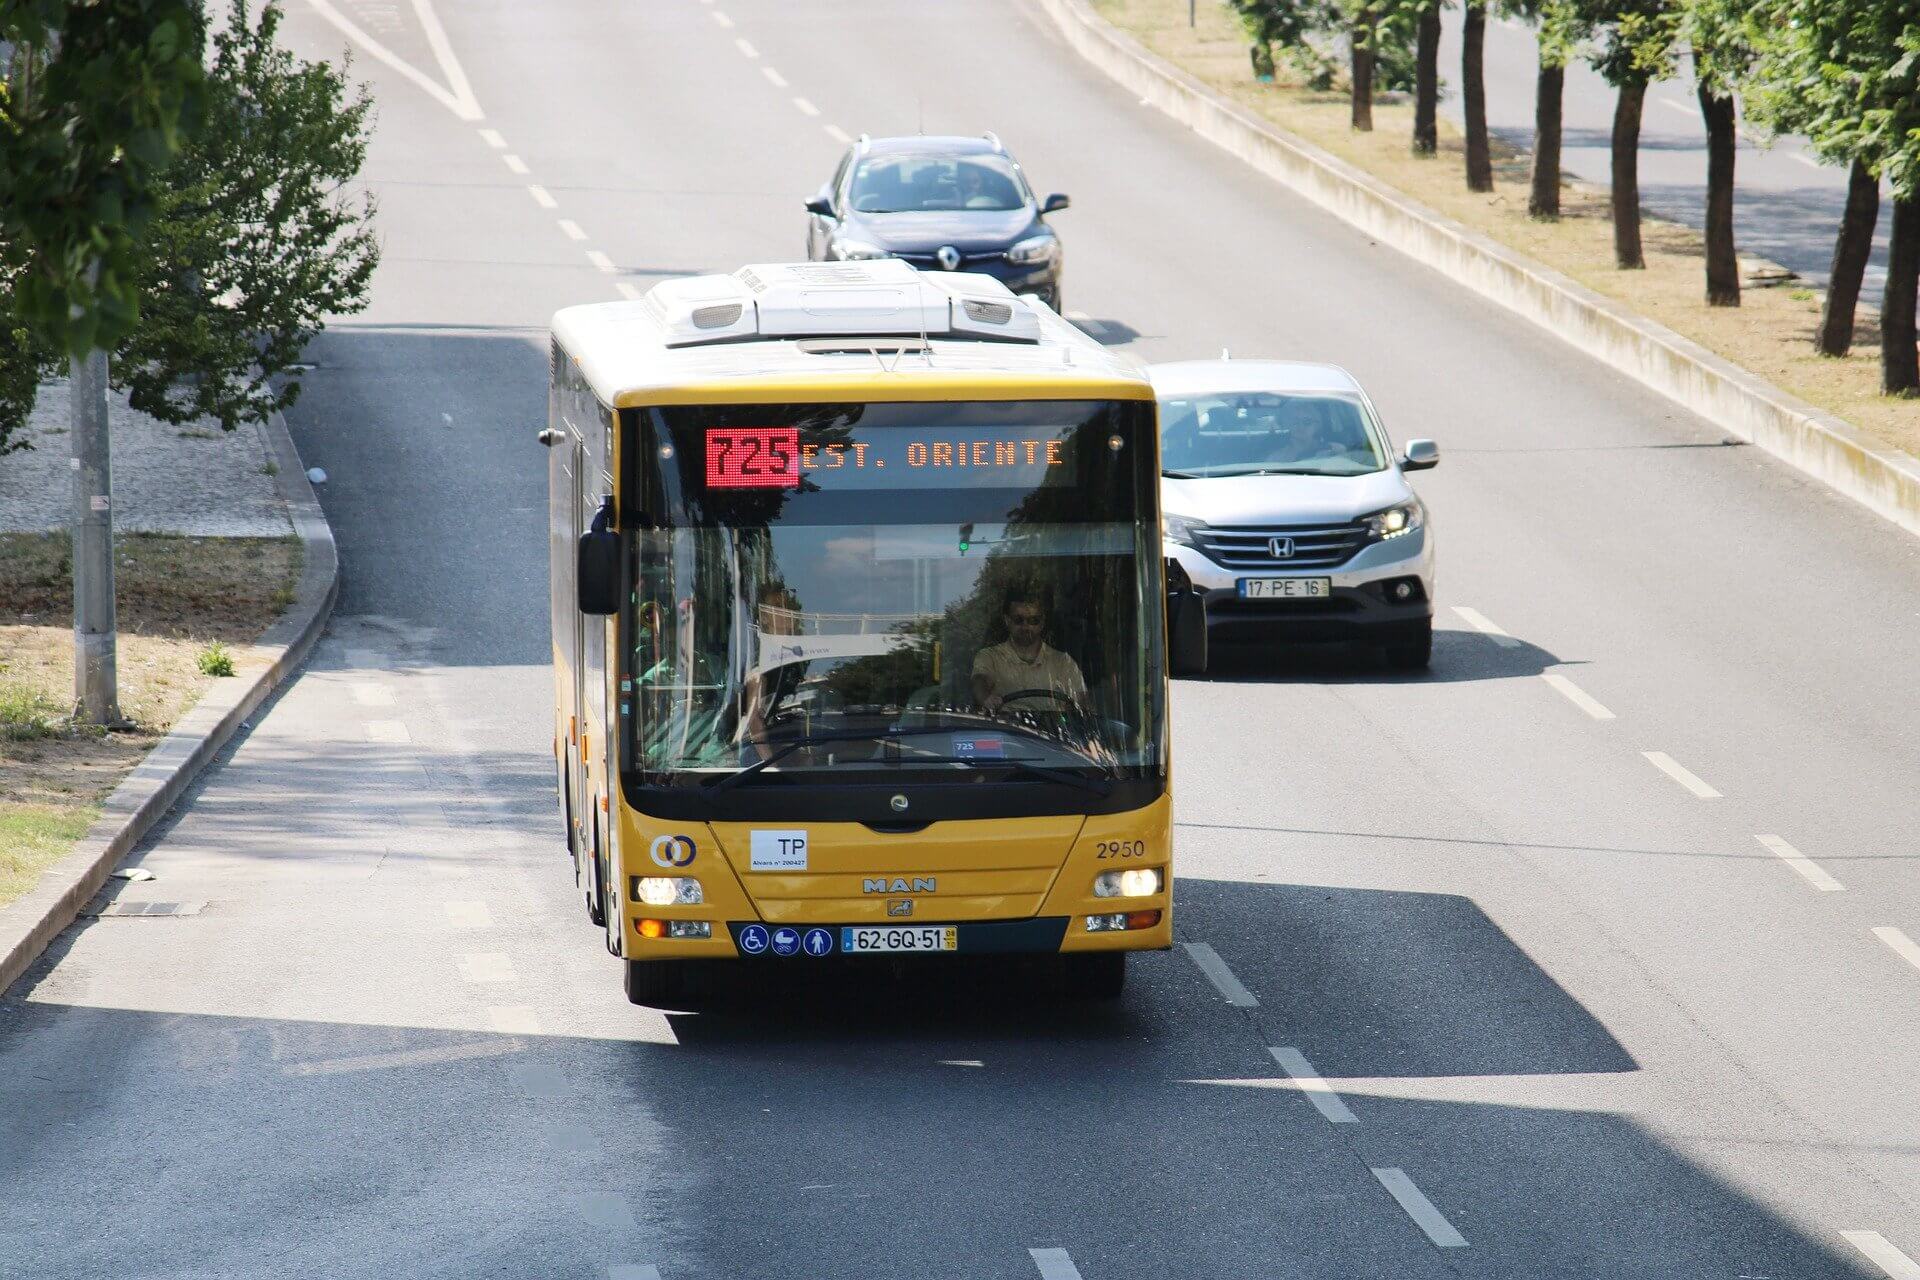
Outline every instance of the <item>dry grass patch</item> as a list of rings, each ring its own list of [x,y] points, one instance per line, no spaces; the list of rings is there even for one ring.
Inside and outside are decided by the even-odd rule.
[[[302,553],[296,538],[248,539],[123,535],[116,542],[116,589],[119,638],[117,669],[121,710],[134,727],[109,733],[71,723],[73,672],[71,565],[67,535],[0,534],[0,906],[16,897],[84,831],[102,801],[216,678],[202,673],[200,659],[214,644],[237,649],[251,644],[292,601]]]
[[[1279,85],[1253,81],[1246,34],[1219,0],[1198,0],[1196,28],[1187,27],[1187,0],[1092,0],[1099,13],[1156,53],[1253,112],[1369,173],[1434,209],[1579,281],[1899,449],[1920,455],[1920,402],[1880,396],[1877,316],[1864,308],[1853,354],[1841,360],[1818,356],[1811,345],[1820,310],[1819,296],[1804,288],[1747,288],[1740,308],[1708,307],[1704,300],[1704,247],[1701,235],[1690,227],[1648,219],[1643,224],[1647,270],[1622,272],[1614,267],[1607,190],[1579,183],[1563,191],[1563,215],[1557,222],[1538,221],[1527,216],[1527,157],[1493,139],[1496,185],[1493,194],[1470,193],[1465,186],[1462,139],[1442,118],[1439,156],[1421,159],[1411,154],[1412,108],[1410,101],[1376,102],[1372,134],[1351,130],[1347,94],[1316,92],[1286,81],[1290,69],[1281,60]]]

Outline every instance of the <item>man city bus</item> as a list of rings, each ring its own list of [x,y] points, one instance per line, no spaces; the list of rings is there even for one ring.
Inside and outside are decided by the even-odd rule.
[[[1050,954],[1073,992],[1117,996],[1128,950],[1171,946],[1166,650],[1155,403],[1141,368],[991,279],[885,261],[764,266],[659,284],[640,301],[568,308],[554,318],[549,428],[557,776],[577,881],[637,1003],[686,1003],[725,965],[810,966],[832,956]]]

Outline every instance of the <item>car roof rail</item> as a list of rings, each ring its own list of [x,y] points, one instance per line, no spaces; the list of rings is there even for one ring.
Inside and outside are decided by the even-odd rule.
[[[863,132],[856,138],[856,149],[860,151],[866,150],[872,141],[869,134]]]
[[[981,136],[992,145],[994,152],[1004,152],[1004,148],[1000,139],[994,131],[986,131]]]

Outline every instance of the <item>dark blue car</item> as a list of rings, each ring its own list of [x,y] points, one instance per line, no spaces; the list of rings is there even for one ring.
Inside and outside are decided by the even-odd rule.
[[[1069,207],[1068,196],[1056,193],[1037,200],[1019,166],[991,133],[979,138],[927,136],[874,139],[862,136],[841,159],[833,177],[806,206],[809,216],[807,252],[810,260],[840,261],[895,257],[923,270],[957,270],[992,275],[1017,293],[1035,295],[1060,310],[1063,249],[1043,215]]]

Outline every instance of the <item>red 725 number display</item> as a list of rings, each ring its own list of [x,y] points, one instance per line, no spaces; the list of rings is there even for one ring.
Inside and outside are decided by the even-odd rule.
[[[709,429],[706,433],[706,485],[710,488],[794,488],[800,484],[800,444],[798,427],[766,427],[761,428]]]

